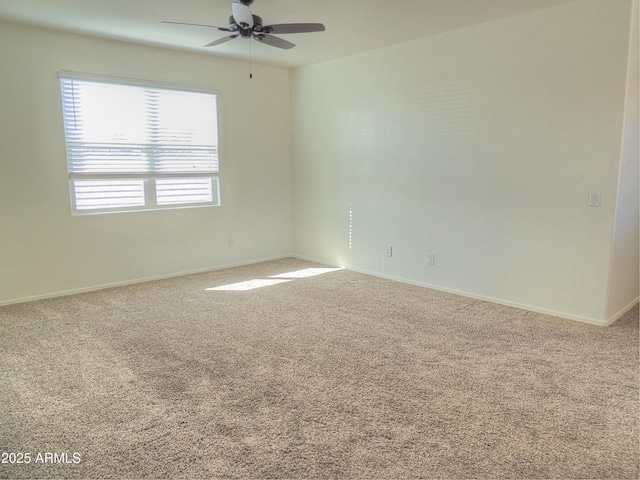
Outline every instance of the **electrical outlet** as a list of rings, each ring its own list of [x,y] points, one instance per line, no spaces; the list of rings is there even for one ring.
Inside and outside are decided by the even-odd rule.
[[[390,245],[388,248],[387,246],[386,252],[386,256],[388,257],[392,257],[392,248]]]
[[[229,248],[233,248],[237,245],[236,244],[235,238],[229,238],[229,244],[228,242]]]
[[[435,265],[436,254],[434,253],[428,253],[427,256],[427,264],[430,265]]]

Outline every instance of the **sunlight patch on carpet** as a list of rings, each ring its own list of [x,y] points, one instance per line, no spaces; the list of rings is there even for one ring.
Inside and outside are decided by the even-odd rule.
[[[281,283],[285,283],[291,281],[291,279],[255,279],[247,281],[211,288],[205,289],[208,291],[247,291],[255,289],[273,285]]]
[[[340,270],[344,269],[342,267],[332,268],[317,268],[308,268],[286,273],[271,276],[268,278],[286,278],[290,279],[301,278],[306,278],[331,272]]]
[[[208,291],[247,291],[268,286],[289,282],[295,279],[306,278],[315,276],[344,269],[343,267],[331,268],[326,268],[312,267],[291,272],[273,275],[265,279],[257,279],[205,289]]]

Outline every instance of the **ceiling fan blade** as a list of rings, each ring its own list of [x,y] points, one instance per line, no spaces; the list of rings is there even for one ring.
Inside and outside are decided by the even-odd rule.
[[[231,32],[236,31],[232,29],[227,27],[218,27],[220,26],[201,24],[189,23],[170,21],[163,21],[160,23],[173,24],[180,25],[193,26],[202,27],[215,28],[221,31],[226,31]]]
[[[235,22],[238,26],[245,29],[249,29],[253,28],[254,23],[253,16],[248,5],[235,0],[232,4],[232,15]]]
[[[325,26],[320,23],[294,23],[290,24],[278,24],[263,26],[262,31],[266,33],[285,34],[301,33],[314,32],[318,32],[325,31]]]
[[[232,35],[216,40],[204,46],[207,47],[211,47],[219,45],[227,42],[238,37],[240,35],[238,34],[234,34],[236,35]]]
[[[270,35],[260,34],[254,34],[254,38],[258,41],[265,44],[279,48],[284,49],[289,49],[294,47],[296,45],[281,38]]]

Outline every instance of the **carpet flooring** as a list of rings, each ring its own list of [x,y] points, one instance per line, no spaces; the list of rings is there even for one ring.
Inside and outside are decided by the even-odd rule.
[[[0,307],[0,478],[351,478],[560,478],[635,479],[639,477],[639,339],[637,306],[611,327],[598,327],[493,304],[294,259],[281,260],[45,300]]]

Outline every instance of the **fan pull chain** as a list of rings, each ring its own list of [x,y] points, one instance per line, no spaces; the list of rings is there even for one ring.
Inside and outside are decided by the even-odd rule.
[[[253,78],[252,69],[252,50],[253,38],[250,38],[250,43],[249,41],[250,47],[250,74],[249,76],[251,80]]]

